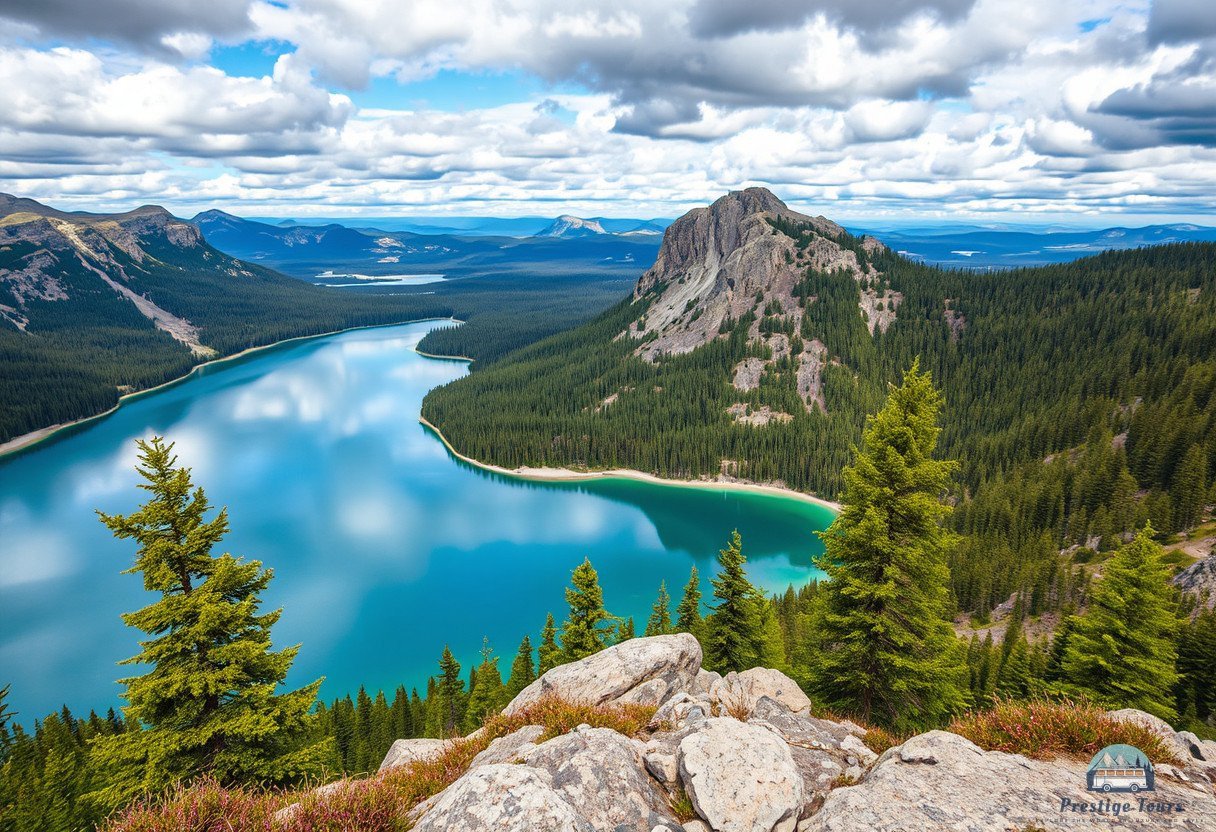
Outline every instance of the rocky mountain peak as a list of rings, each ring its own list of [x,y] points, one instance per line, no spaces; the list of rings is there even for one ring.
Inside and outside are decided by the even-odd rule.
[[[816,300],[799,289],[810,272],[848,272],[858,283],[858,312],[872,331],[890,326],[902,297],[897,293],[879,290],[881,274],[869,257],[887,249],[875,239],[853,237],[843,227],[822,216],[809,216],[792,210],[768,189],[756,187],[730,193],[708,206],[689,211],[668,228],[654,266],[641,277],[635,289],[635,302],[646,302],[646,309],[623,335],[642,341],[636,353],[650,362],[688,352],[729,334],[739,322],[749,320],[748,341],[769,357],[748,359],[735,368],[734,383],[741,390],[753,389],[772,364],[789,355],[797,363],[798,392],[807,409],[824,408],[820,378],[824,364],[832,358],[814,333],[803,326],[804,312]]]
[[[568,215],[561,215],[549,226],[537,235],[541,237],[581,237],[597,235],[603,235],[608,233],[597,220],[586,219]]]

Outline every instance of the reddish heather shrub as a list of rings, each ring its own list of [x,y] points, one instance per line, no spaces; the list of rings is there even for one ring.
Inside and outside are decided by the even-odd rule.
[[[873,752],[880,755],[887,750],[903,743],[903,739],[882,728],[873,727],[868,729],[862,739],[863,743]]]
[[[242,789],[228,789],[209,778],[200,780],[188,786],[177,786],[158,799],[139,802],[115,815],[102,826],[106,832],[269,832],[272,828],[272,816],[282,798],[278,794],[260,793]]]
[[[968,739],[983,749],[1017,753],[1036,758],[1063,756],[1088,758],[1110,744],[1125,743],[1139,748],[1155,763],[1181,764],[1156,734],[1142,726],[1113,719],[1095,705],[1070,701],[1054,702],[1041,700],[1029,701],[1000,700],[989,709],[969,713],[955,720],[947,729]]]
[[[630,736],[639,733],[652,718],[657,708],[637,705],[597,706],[546,698],[511,716],[492,715],[477,736],[456,739],[436,758],[413,762],[363,780],[353,780],[322,795],[309,791],[286,792],[222,787],[213,780],[201,780],[188,787],[178,787],[161,798],[138,803],[105,823],[102,832],[352,832],[403,832],[409,828],[406,818],[410,809],[447,787],[467,771],[472,759],[496,739],[527,725],[545,726],[544,740],[567,733],[581,725],[608,728]],[[294,809],[275,821],[274,812],[294,802]]]
[[[404,832],[409,829],[398,796],[379,779],[349,781],[323,796],[312,793],[305,795],[285,818],[273,827],[282,832],[350,832],[355,829],[361,832]]]

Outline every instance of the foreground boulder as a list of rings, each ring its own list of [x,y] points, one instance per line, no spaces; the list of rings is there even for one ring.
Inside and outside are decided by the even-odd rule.
[[[711,700],[719,706],[719,711],[737,715],[750,715],[758,702],[765,697],[780,703],[794,713],[809,713],[812,702],[794,681],[778,670],[765,668],[753,668],[741,673],[732,672],[715,680],[710,684],[708,692]]]
[[[787,832],[795,827],[804,796],[803,783],[788,746],[773,733],[761,727],[746,724],[729,717],[707,719],[697,731],[683,738],[679,745],[678,767],[680,780],[697,813],[716,832]]]
[[[498,832],[596,832],[595,827],[578,813],[552,786],[552,778],[544,771],[525,766],[506,764],[492,764],[475,768],[431,801],[426,812],[412,828],[414,832],[478,832],[483,829]]]
[[[642,758],[642,744],[611,730],[582,727],[571,733],[551,740],[534,748],[524,759],[524,764],[546,771],[552,778],[553,788],[573,805],[597,830],[680,830],[680,825],[673,816],[663,793],[647,773]]]
[[[399,739],[394,742],[387,753],[379,768],[380,772],[419,761],[437,758],[443,751],[451,745],[450,741],[438,739],[422,738]]]
[[[576,662],[552,668],[518,694],[504,710],[505,715],[510,716],[546,698],[556,698],[584,704],[628,704],[659,705],[675,693],[689,689],[700,668],[702,656],[701,647],[691,634],[678,634],[633,639]]]
[[[963,737],[942,731],[930,731],[886,752],[858,785],[833,789],[819,810],[798,825],[798,832],[921,832],[940,829],[973,832],[1006,832],[1024,830],[1145,830],[1166,828],[1209,832],[1216,827],[1216,798],[1210,788],[1195,788],[1164,777],[1157,777],[1156,791],[1139,796],[1127,794],[1104,795],[1086,791],[1086,761],[1041,761],[999,752],[985,752]],[[1140,799],[1162,807],[1157,812],[1140,809]],[[1118,814],[1110,807],[1120,805]]]

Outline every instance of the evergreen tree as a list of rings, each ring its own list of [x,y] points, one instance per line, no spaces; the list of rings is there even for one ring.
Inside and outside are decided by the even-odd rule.
[[[1200,521],[1207,494],[1207,457],[1202,446],[1197,443],[1190,447],[1174,474],[1174,484],[1171,493],[1174,509],[1173,519],[1175,528],[1184,530],[1192,528]]]
[[[656,600],[654,604],[644,632],[647,637],[667,634],[673,631],[670,613],[670,598],[666,589],[665,581],[661,581]]]
[[[6,701],[11,689],[11,684],[5,684],[0,690],[0,764],[3,763],[12,742],[12,734],[9,727],[15,714],[9,707]]]
[[[512,665],[511,670],[504,692],[504,705],[516,697],[519,693],[536,679],[536,672],[533,660],[533,652],[530,638],[526,634],[522,640]]]
[[[570,616],[563,626],[561,637],[564,661],[569,662],[581,659],[600,651],[606,646],[611,635],[613,618],[604,608],[602,591],[598,582],[598,576],[588,558],[574,570],[572,577],[573,588],[566,588],[566,599],[570,609]]]
[[[465,700],[464,683],[460,676],[461,667],[446,644],[439,662],[440,675],[436,683],[434,695],[436,706],[438,736],[446,738],[452,736],[462,726],[465,710]]]
[[[1178,641],[1178,661],[1179,680],[1177,701],[1179,713],[1187,715],[1192,723],[1208,723],[1216,712],[1216,610],[1206,610],[1201,612],[1182,628]],[[1192,724],[1192,729],[1200,727]]]
[[[1070,604],[1062,613],[1060,622],[1054,634],[1049,650],[1044,677],[1048,683],[1064,682],[1063,660],[1077,624],[1077,619],[1074,608]]]
[[[503,684],[497,664],[499,658],[494,656],[487,637],[485,637],[481,653],[482,661],[476,672],[476,682],[471,687],[470,695],[464,719],[464,730],[467,735],[481,727],[486,718],[498,712],[502,706]]]
[[[828,608],[823,621],[825,648],[818,662],[816,686],[826,705],[888,727],[905,729],[938,724],[965,705],[966,671],[961,649],[945,616],[948,605],[946,551],[954,539],[941,525],[949,510],[943,503],[954,464],[934,459],[941,398],[915,361],[879,413],[867,419],[863,448],[844,472],[844,510],[821,536],[827,550],[818,562],[827,574]]]
[[[691,568],[689,581],[685,585],[681,599],[677,607],[676,631],[693,634],[699,641],[704,641],[704,622],[701,611],[701,594],[698,569],[694,566]]]
[[[171,446],[157,438],[139,442],[139,472],[151,497],[135,514],[99,516],[117,537],[138,543],[135,565],[126,572],[142,574],[145,590],[159,594],[158,601],[122,617],[127,624],[150,635],[139,655],[123,663],[150,665],[148,673],[123,679],[128,716],[144,728],[97,739],[93,758],[111,774],[108,786],[94,797],[103,806],[117,806],[141,791],[158,792],[168,784],[209,772],[222,781],[285,783],[319,772],[332,751],[324,744],[303,743],[320,680],[292,692],[276,694],[298,651],[298,646],[272,652],[270,630],[282,611],[259,614],[260,598],[273,574],[256,561],[245,562],[226,553],[216,557],[211,551],[229,529],[225,510],[206,521],[211,508],[202,488],[194,488],[188,468],[178,466]]]
[[[554,667],[562,663],[562,652],[557,643],[556,636],[557,631],[553,614],[548,612],[541,636],[541,641],[538,651],[538,675],[542,675]]]
[[[711,581],[717,602],[706,622],[705,665],[718,672],[742,671],[758,665],[762,651],[763,605],[766,600],[746,577],[741,539],[737,530],[732,532],[728,547],[719,551],[718,560],[722,570]]]
[[[1079,617],[1062,661],[1066,681],[1114,707],[1141,709],[1170,722],[1176,715],[1171,700],[1171,691],[1177,679],[1175,633],[1177,623],[1172,614],[1172,601],[1168,570],[1161,560],[1162,549],[1152,538],[1152,527],[1146,526],[1133,541],[1121,547],[1105,565],[1103,576],[1093,590],[1088,609]]]

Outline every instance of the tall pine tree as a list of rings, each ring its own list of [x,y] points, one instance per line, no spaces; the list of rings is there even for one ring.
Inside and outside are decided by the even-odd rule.
[[[1102,579],[1094,586],[1088,608],[1077,619],[1062,660],[1064,680],[1114,707],[1142,709],[1170,722],[1176,717],[1171,692],[1177,680],[1175,634],[1178,623],[1173,614],[1173,594],[1168,583],[1169,572],[1161,560],[1162,548],[1152,538],[1153,530],[1149,525],[1105,563]]]
[[[844,471],[843,511],[822,535],[826,551],[818,562],[831,579],[824,586],[828,601],[822,623],[824,645],[816,670],[816,689],[827,706],[899,730],[939,724],[966,705],[967,674],[963,652],[946,617],[949,603],[946,552],[953,538],[941,525],[949,511],[943,501],[955,465],[932,458],[937,442],[941,398],[916,361],[876,415],[868,417],[863,435],[864,447]]]
[[[212,508],[202,489],[193,487],[189,468],[179,467],[171,445],[158,438],[138,442],[140,485],[151,497],[130,515],[98,515],[117,538],[134,540],[138,546],[134,565],[126,572],[142,574],[145,589],[160,596],[142,610],[122,615],[125,623],[149,635],[140,654],[122,663],[150,666],[146,674],[124,678],[127,715],[144,728],[98,739],[92,758],[109,773],[109,786],[93,797],[103,806],[116,806],[140,792],[157,792],[173,782],[209,773],[224,782],[288,783],[319,772],[333,757],[329,743],[308,743],[307,734],[320,680],[294,691],[276,693],[296,657],[298,646],[272,651],[270,631],[282,611],[259,613],[260,599],[273,575],[259,563],[211,553],[229,529],[225,510],[206,520]]]
[[[676,632],[690,633],[700,641],[704,642],[704,621],[701,610],[701,595],[699,574],[697,568],[693,565],[690,572],[690,577],[683,590],[682,596],[677,608]]]
[[[561,637],[564,661],[569,662],[581,659],[600,651],[608,644],[614,633],[614,618],[604,608],[602,590],[598,582],[598,573],[586,558],[572,573],[572,588],[566,588],[566,598],[570,611],[570,616],[563,626]]]
[[[748,580],[744,567],[746,560],[742,552],[741,537],[737,530],[732,532],[728,547],[719,551],[718,560],[721,567],[719,574],[712,579],[716,604],[712,606],[713,612],[706,620],[705,663],[710,669],[722,673],[747,670],[758,665],[763,654],[765,611],[761,606],[767,603],[763,596]]]
[[[510,674],[505,688],[504,697],[506,702],[510,702],[525,688],[535,680],[536,674],[533,658],[532,642],[526,634],[520,644],[515,658],[512,664]]]
[[[673,631],[670,613],[670,598],[666,588],[665,581],[661,581],[656,600],[654,604],[644,632],[647,637],[667,634]]]
[[[541,634],[541,640],[538,650],[538,675],[542,675],[554,667],[562,663],[562,652],[557,642],[557,631],[553,613],[548,613]]]

